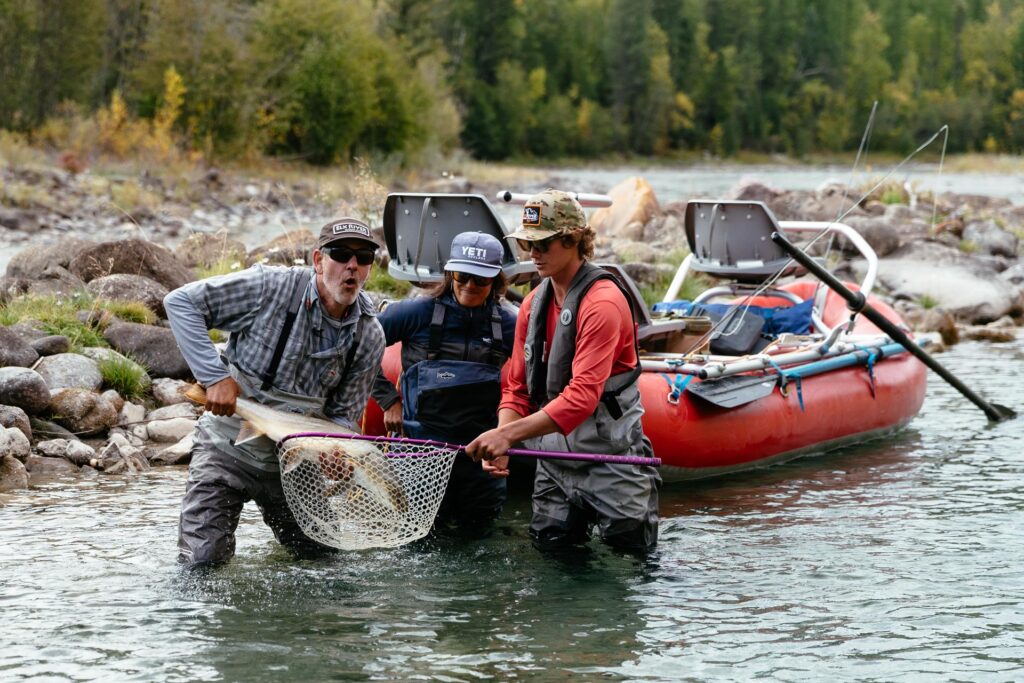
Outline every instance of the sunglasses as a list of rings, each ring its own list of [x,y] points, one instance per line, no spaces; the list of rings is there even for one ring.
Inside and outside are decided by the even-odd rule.
[[[453,271],[452,274],[454,280],[461,284],[466,284],[471,281],[480,287],[487,287],[493,285],[494,277],[484,277],[462,272]]]
[[[372,264],[375,259],[376,249],[368,248],[353,249],[346,247],[335,247],[333,248],[322,248],[321,252],[333,260],[339,263],[347,263],[354,255],[359,266],[366,266]]]
[[[541,240],[527,240],[517,239],[516,241],[519,248],[525,252],[529,252],[535,249],[540,253],[546,253],[554,241],[561,238],[560,234]]]

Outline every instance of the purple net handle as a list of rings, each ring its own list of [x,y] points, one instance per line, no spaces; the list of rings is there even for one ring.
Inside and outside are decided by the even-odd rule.
[[[616,464],[640,465],[657,467],[662,464],[661,459],[654,457],[650,458],[641,456],[592,454],[569,452],[554,452],[523,449],[509,449],[507,455],[543,459],[554,459],[597,462]],[[303,432],[286,436],[281,442],[282,446],[289,439],[304,437],[321,437],[351,439],[375,442],[413,445],[461,451],[466,450],[464,445],[435,441],[409,438],[340,433],[312,432]],[[409,457],[413,454],[407,455],[398,454],[394,457]]]

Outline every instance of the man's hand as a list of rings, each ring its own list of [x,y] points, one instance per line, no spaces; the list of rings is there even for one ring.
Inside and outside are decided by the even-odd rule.
[[[483,460],[482,465],[483,471],[495,478],[507,478],[510,473],[508,468],[509,456],[501,456],[490,460]]]
[[[472,441],[466,448],[466,454],[476,462],[482,459],[491,460],[504,457],[504,466],[508,466],[506,453],[511,446],[510,440],[504,436],[501,427],[485,432]]]
[[[232,377],[228,377],[208,387],[206,391],[206,410],[216,415],[225,416],[233,415],[235,411],[237,398],[241,392],[239,385]]]
[[[401,435],[403,430],[402,411],[402,403],[399,399],[384,411],[384,423],[387,432]]]

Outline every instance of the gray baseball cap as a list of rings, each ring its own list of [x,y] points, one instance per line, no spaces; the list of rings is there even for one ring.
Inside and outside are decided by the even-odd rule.
[[[501,270],[504,253],[504,247],[499,240],[489,234],[481,232],[463,232],[455,236],[452,241],[450,257],[445,266],[445,271],[452,272],[463,272],[484,277],[495,277]]]

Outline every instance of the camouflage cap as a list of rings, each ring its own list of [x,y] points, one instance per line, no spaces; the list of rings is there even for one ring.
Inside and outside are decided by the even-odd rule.
[[[549,188],[528,198],[523,208],[521,229],[507,236],[507,238],[536,241],[562,234],[567,234],[575,230],[586,226],[586,217],[583,209],[579,202],[566,192]]]

